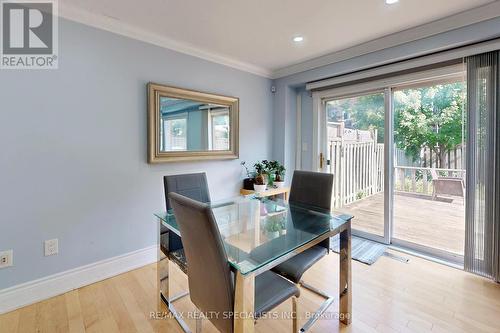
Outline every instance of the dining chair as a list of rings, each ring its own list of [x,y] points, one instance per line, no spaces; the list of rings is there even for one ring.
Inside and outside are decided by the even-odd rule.
[[[291,187],[289,200],[289,204],[305,205],[323,213],[330,213],[333,183],[333,174],[304,171],[294,171]],[[302,277],[305,272],[321,259],[327,255],[330,249],[330,239],[326,239],[313,247],[298,254],[286,261],[273,268],[272,270],[296,284],[305,288],[325,298],[325,300],[317,312],[317,316],[312,316],[300,331],[307,331],[314,323],[328,308],[333,302],[334,298],[325,292],[302,281]]]
[[[221,236],[214,216],[210,208],[207,204],[196,201],[176,193],[170,193],[169,198],[173,208],[180,231],[188,264],[187,269],[190,297],[193,303],[201,313],[211,314],[207,319],[221,332],[234,333],[234,316],[226,315],[233,313],[235,298],[234,275],[231,270]],[[296,299],[300,294],[299,288],[294,284],[274,273],[267,271],[255,277],[255,300],[254,315],[256,320],[290,298],[292,299],[292,306],[293,332],[297,333]],[[201,320],[196,320],[197,332],[201,331]]]
[[[187,174],[170,175],[164,176],[164,184],[166,207],[169,212],[173,209],[168,198],[169,193],[174,192],[195,200],[206,203],[210,202],[210,195],[208,187],[207,178],[205,173],[193,173]],[[165,227],[162,227],[161,234],[161,243],[165,249],[166,255],[180,267],[182,271],[186,273],[187,265],[183,248],[181,238],[173,233],[169,232]]]

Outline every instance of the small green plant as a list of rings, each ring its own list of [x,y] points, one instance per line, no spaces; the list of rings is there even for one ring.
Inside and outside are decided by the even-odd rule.
[[[285,171],[286,171],[285,167],[281,164],[275,160],[276,164],[274,168],[275,180],[276,182],[280,182],[284,181]]]
[[[262,163],[264,167],[266,173],[271,181],[281,182],[284,180],[285,170],[286,170],[284,166],[278,161],[274,160],[269,161],[265,159]]]
[[[255,184],[260,185],[266,185],[265,182],[264,174],[265,172],[265,167],[263,163],[262,162],[258,162],[254,164],[254,166],[256,173],[255,180]]]
[[[261,162],[264,168],[263,172],[267,179],[268,184],[271,186],[273,185],[274,180],[272,172],[272,165],[273,161],[264,160]]]
[[[255,174],[255,183],[258,185],[265,185],[267,180],[268,184],[273,186],[273,182],[280,182],[284,181],[285,167],[279,162],[275,160],[263,160],[257,162],[254,164]],[[251,174],[243,161],[241,164],[246,169],[247,175]]]

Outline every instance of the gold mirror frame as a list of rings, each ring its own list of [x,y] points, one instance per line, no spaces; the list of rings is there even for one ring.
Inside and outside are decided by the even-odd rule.
[[[237,159],[239,156],[239,98],[212,94],[157,84],[153,83],[148,83],[148,163],[159,163],[185,161],[214,160],[217,159]],[[170,152],[160,151],[160,135],[159,131],[160,115],[160,97],[166,97],[191,100],[196,101],[227,106],[230,110],[229,114],[230,120],[230,149],[223,151],[176,151]]]

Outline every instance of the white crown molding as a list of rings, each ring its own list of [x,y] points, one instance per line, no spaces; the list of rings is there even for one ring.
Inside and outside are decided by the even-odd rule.
[[[445,32],[490,19],[500,16],[500,1],[496,1],[489,4],[466,11],[425,24],[389,35],[364,43],[342,50],[308,60],[273,71],[272,78],[275,79],[299,73],[305,71],[328,65],[359,56],[378,51]]]
[[[216,63],[264,77],[271,78],[272,72],[271,70],[215,53],[199,48],[190,44],[174,40],[139,28],[114,18],[103,15],[96,14],[86,10],[70,5],[61,1],[59,4],[59,16],[69,20],[73,21],[128,37],[172,50]]]
[[[35,303],[67,292],[102,280],[112,277],[157,261],[157,245],[149,247],[111,258],[52,275],[11,287],[6,289],[0,290],[0,314],[12,311],[21,307]]]

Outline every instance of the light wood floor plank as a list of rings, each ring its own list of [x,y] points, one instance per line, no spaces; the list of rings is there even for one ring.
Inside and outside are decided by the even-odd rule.
[[[20,311],[13,311],[9,313],[8,313],[3,316],[0,316],[0,326],[1,330],[5,330],[5,332],[15,332],[18,330],[20,314]]]
[[[104,287],[103,291],[107,300],[109,304],[109,308],[118,327],[118,331],[127,333],[138,332],[138,330],[128,314],[128,311],[117,289],[116,283],[112,278],[107,280],[103,281]]]
[[[398,254],[411,258],[408,264],[385,257],[380,258],[374,265],[368,266],[357,262],[353,262],[353,325],[346,327],[337,321],[338,298],[321,320],[314,325],[310,332],[385,332],[389,333],[400,332],[458,332],[492,333],[500,332],[500,321],[496,320],[500,311],[500,285],[462,271],[403,254]],[[91,332],[158,332],[179,333],[183,332],[173,318],[153,319],[149,313],[157,311],[156,265],[149,265],[138,269],[65,294],[0,316],[0,332],[68,332],[72,333]],[[311,268],[304,276],[305,281],[333,295],[338,295],[338,255],[332,253]],[[257,333],[290,333],[292,320],[281,318],[277,319],[266,318],[258,321],[256,328]],[[299,322],[304,325],[307,314],[317,309],[322,301],[320,297],[303,289],[298,302]],[[173,287],[178,291],[187,290],[187,279],[180,270],[174,269],[172,276]],[[187,312],[195,310],[191,300],[187,297],[174,303],[179,311]],[[287,301],[275,309],[274,313],[282,316],[291,310],[291,302]],[[208,320],[203,321],[203,333],[217,332]],[[195,320],[187,319],[188,324],[193,328]],[[167,311],[163,304],[159,311]]]
[[[85,329],[80,302],[77,289],[69,292],[64,295],[68,317],[68,321],[69,333],[84,333]]]
[[[37,314],[37,308],[39,307],[39,303],[37,303],[20,309],[15,311],[19,311],[19,315],[20,319],[17,331],[21,333],[28,332],[36,332]]]

